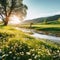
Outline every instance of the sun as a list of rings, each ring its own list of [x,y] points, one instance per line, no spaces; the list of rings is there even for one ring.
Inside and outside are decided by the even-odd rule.
[[[10,17],[9,25],[10,24],[17,24],[21,22],[18,16],[14,15]]]

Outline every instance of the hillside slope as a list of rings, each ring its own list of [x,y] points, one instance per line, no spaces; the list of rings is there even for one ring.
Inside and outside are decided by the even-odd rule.
[[[7,26],[0,26],[0,59],[3,60],[1,59],[6,60],[60,60],[60,45],[56,44],[53,42],[41,39],[37,39],[33,37],[32,37],[25,33],[19,30],[14,29],[13,27]]]
[[[32,19],[31,20],[27,20],[21,23],[24,24],[26,24],[35,23],[33,24],[37,23],[41,23],[45,21],[49,22],[52,21],[57,21],[60,17],[60,15],[55,15],[53,16],[45,17]]]

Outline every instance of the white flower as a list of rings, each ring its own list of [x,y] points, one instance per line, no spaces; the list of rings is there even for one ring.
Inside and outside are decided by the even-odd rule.
[[[27,55],[30,55],[30,52],[26,52]]]
[[[9,53],[11,54],[13,52],[10,51]]]
[[[36,54],[34,58],[36,59],[38,56]]]
[[[56,51],[59,53],[59,50]]]
[[[2,52],[1,48],[0,50],[0,54]]]
[[[33,59],[29,59],[27,60],[31,60]]]

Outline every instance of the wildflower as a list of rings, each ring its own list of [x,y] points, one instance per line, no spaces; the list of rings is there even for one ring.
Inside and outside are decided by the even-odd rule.
[[[9,54],[13,53],[11,52],[10,50]]]
[[[27,60],[31,60],[33,59],[29,59]]]
[[[27,55],[30,55],[30,52],[26,52]]]

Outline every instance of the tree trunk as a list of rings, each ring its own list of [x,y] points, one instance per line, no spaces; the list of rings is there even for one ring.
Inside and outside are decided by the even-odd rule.
[[[8,26],[6,25],[8,25],[9,17],[6,17],[5,20],[4,25]]]

